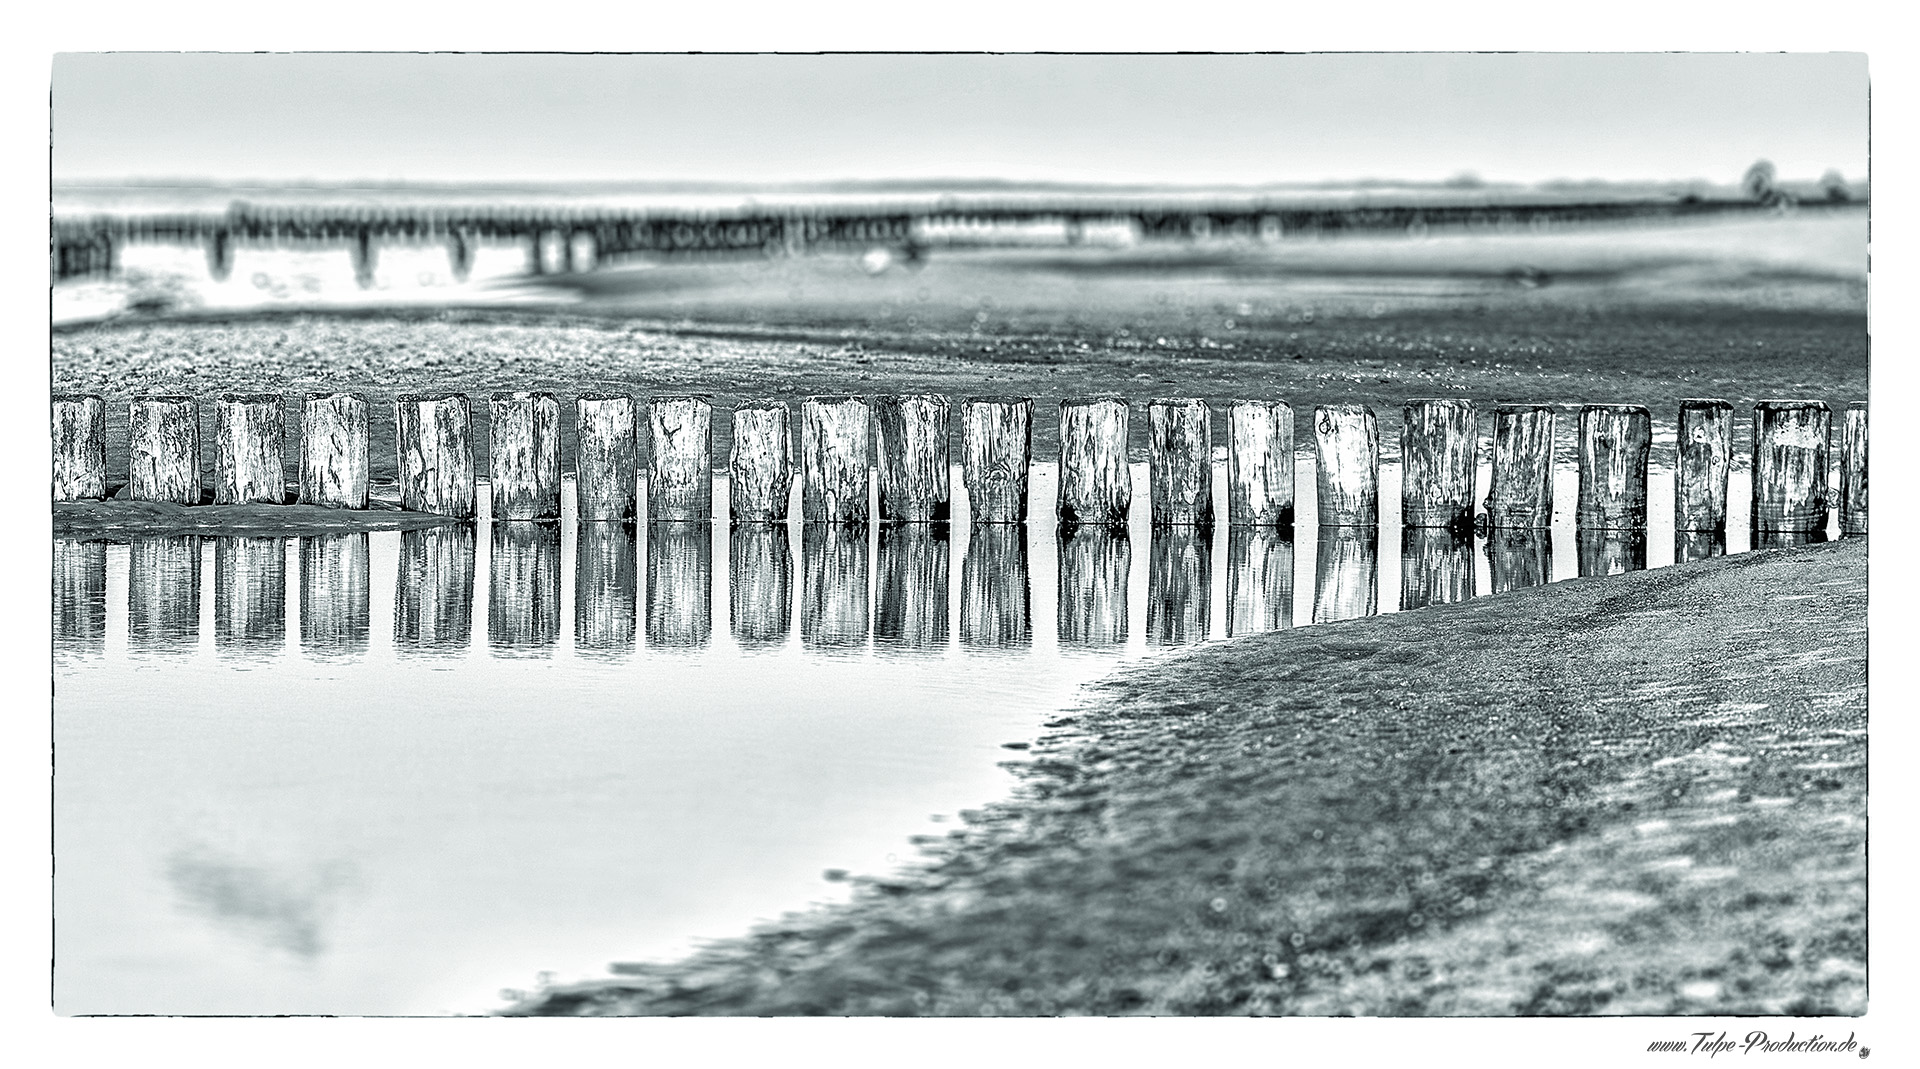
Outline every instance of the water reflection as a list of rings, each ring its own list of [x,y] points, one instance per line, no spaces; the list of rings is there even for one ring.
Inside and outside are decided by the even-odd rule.
[[[784,524],[743,524],[733,528],[730,534],[730,604],[733,637],[740,646],[750,648],[783,645],[790,631],[793,568],[788,530]]]
[[[1824,543],[1829,540],[1827,532],[1823,529],[1812,531],[1754,531],[1751,536],[1753,549],[1787,548]]]
[[[960,639],[963,646],[994,648],[1024,648],[1031,645],[1030,588],[1026,529],[1025,525],[983,524],[970,530],[962,571]]]
[[[1227,586],[1228,592],[1227,636],[1231,637],[1290,628],[1292,624],[1294,552],[1291,529],[1235,526],[1229,533]]]
[[[1059,531],[1058,539],[1057,628],[1059,645],[1096,648],[1124,646],[1128,632],[1128,579],[1131,566],[1130,542],[1125,530],[1094,526],[1081,526]]]
[[[1492,593],[1499,594],[1522,588],[1547,584],[1552,578],[1552,541],[1550,532],[1545,529],[1511,528],[1493,528],[1485,535]]]
[[[504,655],[550,656],[560,632],[560,533],[557,523],[526,520],[492,523],[488,592],[488,640],[491,650]]]
[[[1471,533],[1461,536],[1446,528],[1404,528],[1402,534],[1400,607],[1405,610],[1466,600],[1474,596],[1474,556]]]
[[[576,650],[588,655],[615,656],[632,651],[636,637],[638,545],[634,523],[619,521],[590,521],[579,524],[576,537],[574,599],[574,640]]]
[[[55,540],[53,547],[52,574],[52,623],[55,649],[64,654],[98,654],[104,650],[106,630],[106,595],[107,543]]]
[[[1371,616],[1377,614],[1377,529],[1372,527],[1321,527],[1317,536],[1315,591],[1313,621],[1321,623]]]
[[[886,525],[880,529],[873,629],[877,647],[899,650],[939,650],[948,644],[949,632],[950,539],[947,523]]]
[[[1727,552],[1725,530],[1709,531],[1675,531],[1675,563],[1681,563],[1707,559],[1723,555]]]
[[[270,871],[263,866],[216,855],[207,848],[193,847],[177,850],[167,861],[166,876],[181,904],[218,925],[265,946],[309,961],[320,957],[327,947],[321,931],[333,909],[332,899],[352,882],[352,870],[341,862],[322,866],[316,872],[296,874]]]
[[[283,650],[286,642],[286,538],[235,536],[214,537],[215,617],[215,647],[223,653],[238,655],[268,655]]]
[[[707,521],[659,521],[648,524],[646,580],[646,635],[649,646],[667,648],[696,648],[706,646],[711,639],[712,527]]]
[[[1578,573],[1581,577],[1614,575],[1646,569],[1647,557],[1647,533],[1644,529],[1632,530],[1596,530],[1583,528],[1578,531],[1576,537]]]
[[[424,655],[452,655],[466,650],[471,642],[476,535],[472,525],[454,524],[402,532],[396,582],[394,641],[398,651]]]
[[[1172,645],[1204,641],[1209,633],[1211,610],[1211,540],[1209,531],[1183,526],[1155,528],[1151,533],[1149,551],[1147,642],[1151,645]]]
[[[864,646],[869,630],[869,606],[868,599],[869,547],[865,525],[812,523],[804,525],[802,544],[802,596],[801,631],[803,644],[814,649],[830,650]]]
[[[369,644],[371,609],[369,536],[364,532],[298,538],[301,644],[309,655],[317,659],[351,659],[365,654]]]
[[[197,646],[200,624],[200,582],[202,555],[201,535],[177,535],[135,539],[129,546],[128,648],[141,653],[184,655]]]

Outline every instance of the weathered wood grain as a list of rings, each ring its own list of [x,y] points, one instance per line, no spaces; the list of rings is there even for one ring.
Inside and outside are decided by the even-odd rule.
[[[1733,449],[1733,406],[1720,399],[1682,399],[1678,410],[1675,482],[1675,531],[1693,533],[1725,532],[1727,520],[1728,484]]]
[[[1553,507],[1553,466],[1554,410],[1548,405],[1498,405],[1494,411],[1490,486],[1485,508],[1490,526],[1497,529],[1550,529]]]
[[[287,499],[284,465],[284,417],[280,397],[272,394],[224,394],[215,403],[215,461],[214,504],[285,504]]]
[[[1316,479],[1319,527],[1375,527],[1378,522],[1378,433],[1376,416],[1368,406],[1353,404],[1317,406],[1314,414],[1317,470]]]
[[[574,611],[574,648],[579,655],[596,658],[617,658],[633,651],[637,634],[638,574],[638,540],[634,523],[603,514],[597,522],[584,522],[577,527],[575,554]],[[628,405],[629,435],[631,431],[632,408]],[[614,495],[597,495],[604,501]]]
[[[648,460],[647,513],[649,522],[703,522],[712,519],[713,477],[711,403],[699,396],[653,397],[648,404]]]
[[[1589,405],[1582,406],[1578,424],[1578,488],[1576,519],[1578,527],[1599,530],[1633,531],[1646,529],[1648,509],[1648,466],[1651,444],[1651,414],[1645,407],[1634,405]]]
[[[550,393],[517,391],[494,394],[490,400],[489,464],[492,517],[495,521],[532,520],[558,518],[560,505],[559,410],[557,399]]]
[[[730,490],[730,519],[732,524],[783,523],[787,520],[793,472],[789,430],[789,408],[785,402],[767,401],[745,403],[734,411],[732,442],[729,464]]]
[[[809,397],[803,402],[801,442],[802,464],[802,517],[805,523],[866,524],[869,518],[869,479],[871,435],[870,408],[865,400],[858,397]]]
[[[1169,526],[1152,528],[1148,558],[1147,640],[1150,645],[1177,645],[1204,641],[1209,637],[1211,620],[1211,539],[1206,531],[1192,526]]]
[[[1868,531],[1868,402],[1851,402],[1844,417],[1839,495],[1841,532],[1845,535],[1866,535]]]
[[[465,394],[434,395],[407,394],[395,400],[395,420],[402,509],[461,518],[473,518],[476,482],[471,434],[471,412]]]
[[[1190,526],[1207,529],[1213,524],[1211,414],[1206,401],[1196,398],[1157,399],[1149,403],[1149,474],[1151,521],[1154,526]]]
[[[622,394],[588,394],[576,399],[576,451],[575,478],[577,515],[581,521],[632,521],[637,517],[638,448],[636,404],[631,396]],[[629,646],[633,631],[629,628],[627,636]]]
[[[366,399],[359,394],[342,392],[317,392],[307,394],[302,407],[298,503],[352,510],[366,509],[369,502],[369,413]]]
[[[1295,494],[1294,415],[1291,406],[1283,401],[1235,400],[1228,407],[1228,519],[1229,525],[1291,528],[1294,522]]]
[[[1127,464],[1128,402],[1115,396],[1062,400],[1060,407],[1060,458],[1057,515],[1060,526],[1070,528],[1081,525],[1125,527],[1131,502],[1131,476]]]
[[[964,400],[961,407],[963,479],[968,498],[970,524],[1023,523],[1027,520],[1033,401],[1029,398],[997,398],[975,397]]]
[[[202,500],[199,417],[196,401],[186,396],[156,395],[135,397],[129,408],[129,496],[135,500],[195,505]]]
[[[105,403],[99,395],[55,394],[51,400],[52,470],[52,501],[101,500],[106,496]]]
[[[872,422],[877,460],[879,512],[882,523],[944,523],[950,520],[951,505],[950,472],[950,408],[948,398],[935,394],[887,395],[874,398]]]
[[[729,542],[731,627],[736,643],[745,649],[784,645],[791,631],[793,568],[788,529],[784,524],[744,523],[731,529]]]
[[[1476,409],[1469,399],[1418,399],[1405,402],[1401,435],[1402,525],[1411,528],[1450,528],[1456,531],[1471,530],[1473,517],[1477,442]]]
[[[1755,405],[1752,449],[1751,528],[1754,532],[1785,533],[1824,531],[1828,522],[1830,411],[1825,402],[1801,400],[1761,400]]]

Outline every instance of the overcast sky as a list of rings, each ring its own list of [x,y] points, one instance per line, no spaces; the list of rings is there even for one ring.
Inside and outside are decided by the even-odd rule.
[[[1344,54],[1277,56],[660,56],[102,53],[58,55],[53,81],[54,178],[203,177],[218,179],[531,180],[713,179],[750,181],[966,177],[1122,182],[1242,183],[1384,178],[1434,180],[1470,171],[1494,181],[1566,178],[1735,180],[1755,158],[1771,158],[1783,179],[1812,178],[1831,168],[1862,178],[1867,168],[1867,68],[1864,54]]]

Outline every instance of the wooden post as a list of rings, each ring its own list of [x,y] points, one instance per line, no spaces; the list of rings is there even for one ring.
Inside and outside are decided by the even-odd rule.
[[[1499,594],[1526,587],[1543,585],[1551,581],[1553,573],[1551,533],[1547,528],[1495,528],[1485,537],[1492,593]]]
[[[1342,404],[1315,408],[1318,521],[1320,527],[1376,527],[1378,520],[1378,437],[1376,417],[1369,407],[1355,404]]]
[[[1576,535],[1578,569],[1580,577],[1617,575],[1632,571],[1644,570],[1646,566],[1646,530],[1579,528]]]
[[[694,648],[707,646],[711,635],[712,525],[706,521],[649,521],[647,540],[647,597],[646,637],[649,647]]]
[[[574,613],[574,645],[577,652],[587,656],[613,657],[633,651],[636,634],[638,543],[633,523],[616,521],[614,517],[602,516],[599,522],[583,522],[577,529],[575,556]],[[632,406],[627,404],[628,447],[632,444]],[[596,419],[595,426],[605,427],[608,420]],[[615,465],[600,465],[602,471]],[[629,458],[629,474],[634,471]]]
[[[55,650],[62,655],[94,655],[104,651],[107,611],[107,546],[106,542],[54,539],[52,557],[52,629]]]
[[[1202,642],[1208,637],[1211,619],[1211,540],[1206,531],[1190,526],[1153,527],[1150,540],[1147,639],[1151,645],[1170,645]]]
[[[576,455],[575,476],[577,515],[581,521],[632,521],[637,515],[638,456],[636,410],[632,396],[591,394],[576,399]],[[627,638],[630,647],[632,631],[629,626]]]
[[[269,656],[284,649],[286,638],[286,539],[270,537],[220,536],[214,538],[215,647],[224,653]]]
[[[1406,610],[1467,600],[1474,596],[1474,569],[1473,538],[1471,530],[1408,527],[1402,530],[1400,608]]]
[[[1131,564],[1130,543],[1125,529],[1102,526],[1084,526],[1058,533],[1057,618],[1058,643],[1064,647],[1104,647],[1124,645],[1128,634],[1128,583]]]
[[[865,646],[869,629],[869,606],[868,595],[869,551],[865,528],[847,524],[809,523],[803,527],[801,635],[803,644],[810,648],[829,649]]]
[[[394,638],[397,651],[419,655],[456,656],[464,653],[471,643],[476,540],[472,526],[462,524],[403,531],[397,569]]]
[[[1477,438],[1475,406],[1469,399],[1421,399],[1408,401],[1403,408],[1403,424],[1401,436],[1402,524],[1409,528],[1449,528],[1457,532],[1471,530],[1473,520]],[[1434,540],[1419,540],[1422,547]]]
[[[55,394],[51,402],[52,465],[52,501],[103,499],[106,495],[105,408],[103,399],[96,395]]]
[[[475,476],[471,437],[471,417],[467,398],[460,394],[441,395],[403,395],[395,400],[398,469],[402,509],[469,519],[474,515]]]
[[[304,504],[353,510],[367,509],[369,500],[369,432],[367,400],[356,393],[307,393],[302,410],[298,502]]]
[[[1726,554],[1726,536],[1724,530],[1702,531],[1675,530],[1675,563],[1683,563],[1720,556]]]
[[[1149,403],[1149,459],[1151,519],[1153,526],[1191,526],[1208,529],[1213,522],[1211,420],[1209,407],[1203,399],[1160,399]]]
[[[131,650],[149,653],[191,654],[196,646],[200,628],[200,582],[202,563],[202,536],[189,534],[133,538],[129,546],[128,618],[128,645]]]
[[[1060,437],[1061,445],[1057,515],[1061,526],[1069,528],[1079,525],[1126,527],[1131,500],[1131,477],[1127,461],[1128,403],[1118,396],[1063,400],[1060,407]]]
[[[495,521],[549,519],[559,517],[559,406],[553,394],[519,391],[493,394],[490,404],[489,463],[492,517]]]
[[[1726,526],[1728,485],[1732,454],[1733,406],[1720,399],[1683,399],[1679,405],[1675,473],[1675,532],[1724,532]]]
[[[1828,446],[1830,435],[1830,411],[1824,401],[1762,400],[1755,405],[1752,453],[1752,532],[1799,532],[1824,531],[1828,522]]]
[[[1852,402],[1845,413],[1840,474],[1840,522],[1842,535],[1867,535],[1868,529],[1868,402]]]
[[[195,505],[201,501],[200,434],[197,406],[192,398],[181,396],[143,396],[132,399],[129,414],[129,495],[135,500]]]
[[[367,532],[355,532],[298,538],[301,645],[309,657],[319,660],[351,660],[363,656],[369,646],[371,610],[370,589],[370,541]]]
[[[1651,442],[1651,418],[1648,409],[1635,405],[1584,405],[1581,411],[1578,426],[1579,491],[1576,518],[1579,527],[1597,530],[1644,531],[1647,525],[1647,473]]]
[[[648,462],[647,513],[649,522],[708,522],[712,517],[713,479],[711,405],[705,398],[697,396],[653,397],[648,404],[649,449]]]
[[[1550,529],[1553,509],[1553,408],[1545,405],[1499,405],[1494,411],[1490,491],[1485,505],[1491,528]]]
[[[284,417],[279,396],[270,394],[226,394],[217,399],[215,417],[216,454],[214,504],[245,504],[252,503],[285,504],[287,495],[284,468]]]
[[[1284,401],[1235,400],[1228,408],[1229,447],[1228,460],[1228,519],[1229,525],[1291,528],[1294,521],[1295,484],[1294,423],[1292,407]]]
[[[961,407],[963,450],[963,478],[968,498],[969,524],[1023,523],[1027,520],[1033,401],[1029,398],[993,398],[975,397],[964,400]]]
[[[1377,614],[1377,531],[1372,528],[1321,525],[1318,532],[1316,551],[1316,581],[1313,619],[1316,624],[1371,616]]]
[[[730,535],[730,603],[732,630],[737,644],[746,649],[784,644],[790,631],[793,573],[788,530],[784,524],[747,523],[733,528]]]
[[[860,397],[811,397],[804,400],[801,445],[803,466],[802,515],[806,523],[865,524],[869,516],[868,488],[871,422],[868,404]]]
[[[945,396],[930,394],[884,395],[875,398],[872,420],[879,473],[879,509],[882,523],[946,523],[950,516],[949,403]]]
[[[963,565],[959,639],[964,646],[991,648],[1024,648],[1031,645],[1030,590],[1026,530],[1021,525],[987,524],[970,528]]]
[[[1292,627],[1294,550],[1291,530],[1287,528],[1236,526],[1229,530],[1227,586],[1228,590],[1227,637],[1286,629]]]
[[[937,650],[947,646],[949,633],[948,617],[950,562],[949,529],[946,524],[916,523],[881,527],[879,534],[879,561],[875,597],[873,630],[877,648]]]
[[[746,404],[734,410],[729,472],[730,480],[730,520],[732,524],[784,523],[788,515],[792,475],[788,406],[784,402],[772,401]]]
[[[498,655],[550,656],[560,631],[560,535],[558,525],[520,522],[498,522],[492,523],[488,594],[488,646]]]

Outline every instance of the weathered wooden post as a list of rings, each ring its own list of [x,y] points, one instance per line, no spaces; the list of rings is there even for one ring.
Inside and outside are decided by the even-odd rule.
[[[1235,526],[1229,531],[1227,584],[1228,590],[1227,637],[1286,629],[1292,627],[1294,580],[1294,553],[1291,529],[1286,528]]]
[[[601,522],[580,523],[576,534],[574,601],[574,644],[576,651],[586,656],[615,657],[633,650],[636,634],[638,547],[635,526],[630,522],[617,522],[615,517],[601,516]],[[629,438],[632,430],[630,404],[628,408]]]
[[[882,523],[946,523],[950,516],[949,403],[946,397],[933,394],[881,395],[874,400],[872,421],[879,474],[879,510]]]
[[[107,546],[106,542],[54,539],[52,558],[52,632],[56,651],[62,654],[98,655],[104,648],[107,612]]]
[[[52,465],[52,501],[103,499],[106,495],[105,408],[103,399],[96,395],[54,394],[51,401]]]
[[[319,660],[348,660],[365,654],[369,643],[371,613],[369,535],[365,532],[346,533],[298,538],[298,564],[300,588],[300,643],[309,656]]]
[[[869,630],[869,603],[868,596],[869,550],[865,527],[835,523],[808,523],[803,528],[801,633],[803,644],[810,648],[829,649],[865,646]]]
[[[1204,530],[1190,526],[1153,527],[1149,547],[1147,639],[1150,645],[1174,645],[1205,641],[1209,634],[1211,618],[1211,538]]]
[[[808,397],[803,403],[801,444],[802,460],[802,517],[806,523],[866,524],[869,516],[869,455],[871,435],[870,411],[866,401],[858,397]]]
[[[519,391],[493,394],[490,403],[489,463],[492,517],[496,521],[551,519],[559,516],[559,405],[551,393]]]
[[[1553,508],[1553,435],[1554,413],[1549,405],[1499,405],[1494,411],[1490,489],[1486,504],[1489,526],[1498,529],[1550,528]]]
[[[1284,401],[1233,400],[1228,409],[1229,450],[1228,455],[1228,519],[1229,525],[1291,528],[1294,521],[1295,484],[1294,423],[1292,407]]]
[[[730,604],[732,631],[737,644],[746,649],[784,644],[791,630],[793,570],[788,531],[784,524],[746,523],[733,528],[730,535]]]
[[[1617,575],[1632,571],[1644,570],[1646,566],[1646,530],[1579,528],[1576,535],[1578,569],[1580,577]]]
[[[1402,532],[1401,563],[1401,609],[1406,610],[1466,600],[1474,596],[1473,536],[1470,530],[1407,527]]]
[[[705,521],[649,521],[647,541],[647,598],[646,636],[649,647],[674,648],[694,648],[707,646],[711,635],[712,525]]]
[[[1732,459],[1733,406],[1720,399],[1683,399],[1679,405],[1675,473],[1675,531],[1687,533],[1725,532],[1727,516],[1728,480]]]
[[[1635,405],[1589,405],[1582,406],[1578,424],[1578,471],[1577,526],[1594,530],[1643,531],[1647,525],[1647,474],[1651,443],[1651,418],[1648,409]]]
[[[997,398],[975,397],[964,400],[961,407],[963,462],[963,480],[967,492],[970,524],[1024,523],[1027,517],[1033,404],[1031,398]]]
[[[1378,434],[1376,417],[1369,407],[1357,404],[1339,404],[1315,408],[1318,525],[1322,527],[1376,527],[1378,520]]]
[[[705,398],[697,396],[653,397],[648,404],[649,449],[648,462],[647,513],[649,522],[706,522],[711,520],[713,495],[711,405]]]
[[[1316,624],[1370,616],[1377,614],[1377,531],[1370,527],[1323,526],[1319,528],[1316,550],[1316,581],[1313,619]]]
[[[1544,585],[1552,580],[1553,571],[1551,533],[1548,528],[1493,528],[1486,537],[1486,548],[1492,593],[1499,594],[1526,587]]]
[[[520,522],[496,522],[492,524],[488,595],[488,646],[498,655],[550,656],[560,632],[560,534],[558,525]]]
[[[131,539],[129,549],[128,616],[128,648],[145,653],[190,654],[197,643],[200,627],[200,600],[202,560],[202,537],[198,535],[167,535]]]
[[[394,635],[396,650],[411,654],[449,656],[465,653],[471,642],[473,596],[476,566],[476,538],[472,526],[462,524],[403,531],[397,569]]]
[[[1852,402],[1845,413],[1840,476],[1840,524],[1842,535],[1866,535],[1868,531],[1868,402]]]
[[[1473,521],[1477,438],[1475,405],[1468,399],[1416,399],[1404,403],[1401,439],[1402,525],[1409,528],[1448,528],[1458,531],[1470,531]],[[1419,540],[1422,546],[1433,540]]]
[[[914,523],[885,526],[879,531],[879,560],[875,594],[873,630],[877,645],[898,649],[940,650],[947,645],[949,633],[948,619],[950,563],[949,529],[947,525]]]
[[[200,433],[197,405],[191,397],[169,396],[138,396],[131,401],[129,413],[129,493],[132,499],[192,505],[201,502]]]
[[[215,647],[226,654],[269,655],[284,648],[286,640],[286,539],[269,537],[221,536],[214,538]]]
[[[1209,407],[1204,399],[1160,399],[1149,403],[1149,460],[1151,521],[1154,526],[1191,526],[1207,529],[1213,525],[1211,419]]]
[[[636,411],[633,397],[621,394],[587,394],[576,399],[576,457],[575,474],[577,517],[582,521],[632,521],[637,515],[638,456]],[[630,627],[627,636],[630,647],[632,634]]]
[[[1060,526],[1069,528],[1080,525],[1126,527],[1131,500],[1131,477],[1127,461],[1128,403],[1118,396],[1063,400],[1060,407],[1060,435],[1061,447],[1057,514]]]
[[[1130,543],[1124,528],[1115,529],[1104,526],[1084,526],[1062,531],[1058,535],[1057,630],[1059,645],[1075,647],[1104,647],[1124,645],[1128,632],[1128,583],[1131,564]]]
[[[1755,405],[1752,452],[1752,530],[1757,533],[1825,531],[1828,521],[1828,446],[1830,435],[1830,412],[1825,402],[1797,400],[1762,400]]]
[[[963,565],[959,639],[964,646],[990,648],[1023,648],[1031,645],[1030,592],[1026,531],[1021,525],[988,524],[970,528]]]
[[[351,510],[367,509],[369,501],[369,430],[367,401],[359,394],[336,392],[307,393],[302,407],[298,503]]]
[[[395,420],[402,509],[469,519],[474,515],[475,474],[471,438],[471,416],[467,398],[462,394],[434,395],[401,395],[395,402]]]
[[[286,503],[286,484],[284,469],[284,417],[279,396],[270,394],[226,394],[217,399],[215,413],[215,504]]]
[[[729,464],[730,490],[730,520],[732,524],[784,523],[788,515],[792,477],[788,406],[782,401],[748,403],[734,410],[732,441]]]

